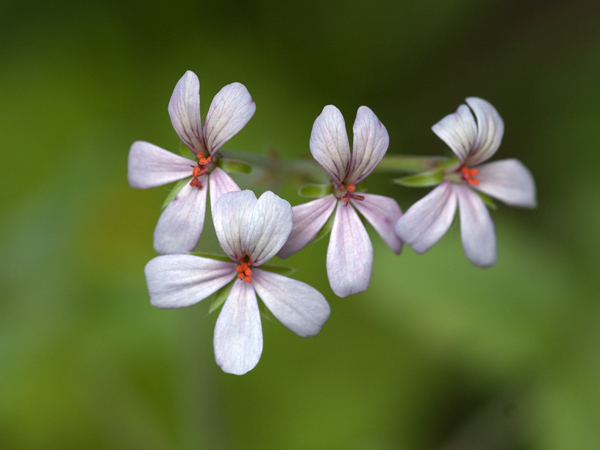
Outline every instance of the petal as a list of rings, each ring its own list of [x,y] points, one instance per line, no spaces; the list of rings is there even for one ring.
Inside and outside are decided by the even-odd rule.
[[[327,274],[333,292],[340,297],[365,291],[369,285],[372,268],[373,256],[373,249],[366,230],[356,212],[350,204],[345,206],[339,201],[334,221],[327,253]]]
[[[536,197],[536,189],[533,177],[527,168],[519,161],[515,159],[507,159],[481,165],[476,168],[480,171],[477,176],[479,183],[477,189],[510,205],[520,207],[533,208],[537,206]]]
[[[415,252],[419,253],[423,253],[432,247],[446,232],[450,226],[455,215],[457,199],[452,186],[449,182],[444,182],[437,187],[426,196],[410,207],[398,221],[395,228],[396,234],[406,243],[412,247]]]
[[[221,147],[245,126],[255,113],[256,107],[246,87],[239,83],[232,83],[221,89],[214,98],[210,106],[205,122],[205,126],[204,133],[206,145],[210,155],[214,155]]]
[[[293,227],[287,241],[277,255],[281,258],[286,258],[302,249],[312,241],[323,227],[329,218],[337,202],[336,198],[332,195],[327,196],[296,206],[292,207],[293,217]]]
[[[353,140],[353,149],[349,173],[347,184],[358,184],[368,176],[375,168],[384,156],[388,148],[389,142],[389,136],[385,127],[379,120],[372,110],[365,106],[361,106],[358,110],[356,119],[353,128],[354,139]]]
[[[402,242],[395,233],[395,226],[402,213],[398,204],[394,199],[388,197],[377,195],[360,193],[365,199],[361,201],[357,200],[351,200],[353,205],[371,224],[394,253],[399,254],[402,249]]]
[[[254,368],[260,359],[263,346],[263,340],[259,310],[255,292],[251,283],[236,280],[216,322],[213,342],[216,362],[225,372],[238,375],[242,375]]]
[[[477,138],[477,126],[472,113],[466,105],[461,105],[456,112],[445,117],[431,127],[433,132],[447,144],[463,163],[474,146]]]
[[[200,97],[199,93],[200,85],[198,78],[195,73],[188,70],[178,82],[171,97],[168,108],[169,114],[174,128],[179,137],[189,149],[196,153],[205,153],[205,146],[202,131],[200,107]]]
[[[215,202],[225,193],[233,191],[239,191],[240,189],[233,179],[224,171],[217,167],[212,172],[209,177],[210,192],[211,212],[214,207]]]
[[[477,135],[477,139],[470,154],[465,162],[470,166],[478,164],[490,158],[496,152],[500,145],[504,131],[504,124],[502,119],[496,109],[488,101],[475,97],[470,97],[465,100],[473,111],[477,119],[477,124],[478,130]]]
[[[495,230],[493,222],[487,209],[481,198],[471,189],[465,186],[457,185],[455,191],[458,198],[461,227],[461,236],[464,250],[467,257],[474,265],[481,267],[490,267],[496,262],[497,256]]]
[[[140,141],[136,141],[131,146],[128,159],[128,180],[130,185],[135,188],[145,189],[166,184],[192,175],[192,167],[195,165],[193,161],[170,152],[147,142]]]
[[[316,161],[322,166],[332,179],[338,186],[342,183],[348,172],[350,161],[350,152],[347,133],[343,117],[339,109],[332,105],[327,105],[316,119],[313,126],[310,141],[310,146],[311,152]]]
[[[246,253],[254,265],[260,265],[268,261],[280,250],[287,240],[292,229],[293,223],[293,215],[291,205],[287,201],[282,199],[274,193],[267,191],[261,195],[254,208],[246,237],[245,248]]]
[[[237,262],[245,256],[245,243],[251,217],[257,201],[256,197],[252,191],[245,190],[225,193],[216,202],[212,210],[213,216],[213,221],[216,233],[220,246],[231,259]]]
[[[330,315],[330,308],[324,296],[314,288],[302,282],[277,274],[261,270],[256,268],[252,276],[252,282],[257,293],[267,307],[280,322],[295,333],[302,337],[309,337],[317,335]]]
[[[200,181],[205,185],[200,189],[187,183],[161,214],[154,233],[154,247],[157,252],[163,254],[172,254],[192,251],[196,246],[202,233],[205,215],[207,190],[206,185],[207,177],[201,177]]]
[[[224,286],[236,276],[235,264],[231,262],[220,261],[189,255],[163,255],[153,259],[145,266],[145,273],[152,305],[161,308],[178,308],[192,305],[206,298]]]

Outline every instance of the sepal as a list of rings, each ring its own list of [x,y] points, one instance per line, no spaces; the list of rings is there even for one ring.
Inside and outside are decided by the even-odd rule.
[[[486,206],[491,209],[496,210],[497,206],[492,198],[486,194],[477,190],[475,190],[475,191],[483,201]]]
[[[292,267],[284,265],[272,264],[264,264],[259,267],[263,270],[278,274],[285,276],[287,276],[291,275],[296,272],[296,269]]]
[[[181,141],[180,143],[179,150],[180,154],[184,157],[189,159],[195,162],[197,161],[197,155],[192,151]]]
[[[394,183],[399,184],[406,187],[425,187],[434,186],[438,185],[444,181],[444,172],[441,170],[437,170],[435,171],[427,172],[415,175],[411,175],[396,179],[393,180]]]
[[[298,194],[302,197],[315,198],[321,198],[333,193],[333,188],[331,184],[325,185],[307,185],[303,186],[298,190]]]
[[[184,186],[190,182],[190,178],[186,178],[181,180],[177,182],[171,190],[163,203],[162,208],[161,206],[161,211],[165,209],[173,200],[181,190]]]
[[[216,310],[221,307],[227,298],[233,286],[233,283],[238,280],[235,277],[235,279],[220,289],[215,293],[210,305],[208,314],[210,314]]]
[[[221,261],[228,262],[232,262],[231,258],[225,255],[216,254],[204,252],[187,252],[188,254],[205,258]]]
[[[313,240],[310,242],[314,243],[320,240],[326,236],[331,230],[333,226],[335,214],[330,214],[329,218],[325,224],[317,234]]]
[[[216,165],[226,172],[231,173],[235,173],[248,174],[252,172],[252,167],[248,164],[244,162],[236,160],[228,159],[221,158]]]

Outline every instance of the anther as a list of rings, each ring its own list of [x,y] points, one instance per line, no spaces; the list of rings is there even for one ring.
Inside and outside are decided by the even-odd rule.
[[[469,184],[469,186],[475,185],[475,186],[479,185],[479,179],[475,178],[478,174],[478,169],[474,168],[468,168],[467,166],[463,165],[459,168],[462,174],[462,178]]]

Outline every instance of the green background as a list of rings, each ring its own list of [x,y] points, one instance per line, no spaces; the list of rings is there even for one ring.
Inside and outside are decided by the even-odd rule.
[[[600,326],[599,269],[600,17],[599,2],[527,1],[275,1],[149,2],[131,0],[92,2],[3,1],[0,19],[2,184],[0,192],[0,449],[339,449],[540,450],[600,448]],[[492,213],[497,229],[499,259],[495,267],[484,270],[471,266],[464,256],[457,225],[428,253],[418,256],[409,248],[396,257],[370,228],[376,257],[369,291],[340,300],[330,291],[325,274],[326,238],[287,260],[298,269],[294,277],[318,288],[330,302],[333,314],[317,338],[301,339],[274,320],[263,320],[265,347],[259,366],[242,378],[223,373],[213,360],[212,337],[216,315],[208,315],[208,301],[177,311],[151,308],[142,269],[153,256],[152,235],[167,189],[135,190],[126,184],[127,156],[131,142],[142,139],[176,152],[178,141],[166,110],[175,83],[189,68],[199,75],[204,116],[213,97],[224,85],[238,80],[248,88],[258,108],[251,122],[225,147],[287,159],[308,157],[311,126],[326,104],[339,106],[350,128],[359,105],[370,106],[391,134],[390,154],[438,155],[450,152],[429,128],[473,94],[491,101],[505,120],[506,132],[496,159],[518,158],[528,166],[537,181],[539,208],[523,211],[500,204]],[[297,205],[296,181],[258,172],[235,177],[242,187],[275,191]],[[391,185],[391,174],[370,176],[370,192],[394,196],[404,210],[428,191]],[[212,251],[218,248],[212,230],[206,229],[200,247]]]

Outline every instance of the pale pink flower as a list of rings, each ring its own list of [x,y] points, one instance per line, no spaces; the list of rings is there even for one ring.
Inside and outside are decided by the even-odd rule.
[[[386,153],[389,142],[388,132],[371,109],[362,105],[358,110],[353,129],[353,150],[351,154],[343,115],[334,105],[325,107],[315,122],[311,133],[310,146],[312,155],[328,174],[333,182],[334,192],[328,196],[294,207],[294,225],[288,241],[279,253],[279,257],[285,258],[299,251],[314,239],[333,213],[335,213],[327,255],[327,274],[333,292],[341,297],[365,291],[369,286],[373,260],[373,248],[367,232],[356,211],[360,212],[373,226],[391,249],[396,253],[401,253],[402,243],[394,232],[394,226],[402,213],[396,201],[388,197],[356,192],[356,186],[372,172]]]
[[[504,133],[504,123],[497,111],[488,101],[474,97],[468,97],[466,105],[461,105],[456,112],[447,116],[433,126],[432,130],[449,146],[459,159],[459,163],[453,168],[446,171],[444,181],[429,194],[409,208],[398,221],[395,229],[398,236],[418,253],[423,253],[433,246],[448,230],[455,215],[457,203],[460,211],[461,237],[466,257],[475,265],[481,267],[491,267],[497,260],[496,238],[493,222],[484,202],[476,191],[492,196],[512,206],[531,208],[536,207],[536,192],[534,180],[528,169],[519,160],[511,159],[482,164],[497,151]]]
[[[190,160],[143,141],[134,142],[130,150],[128,164],[128,180],[132,187],[144,189],[162,185],[191,176],[190,181],[183,187],[161,214],[154,235],[154,249],[161,254],[180,253],[193,250],[197,244],[203,229],[206,205],[207,190],[210,189],[211,209],[222,194],[239,188],[232,178],[216,165],[219,149],[245,126],[255,112],[256,107],[246,87],[239,83],[233,83],[226,86],[216,95],[210,106],[203,129],[200,111],[199,80],[193,72],[187,71],[177,84],[170,100],[168,110],[174,128],[180,139],[197,156],[197,161]]]
[[[217,363],[225,372],[241,375],[256,367],[262,353],[263,341],[257,295],[280,322],[301,337],[315,336],[329,317],[330,309],[326,300],[317,290],[306,284],[259,268],[276,254],[287,240],[292,228],[293,217],[290,204],[271,192],[265,192],[258,200],[251,191],[227,192],[216,202],[213,211],[215,229],[220,245],[232,262],[223,261],[190,255],[165,255],[156,257],[147,264],[145,272],[152,305],[161,308],[177,308],[192,305],[206,298],[233,280],[233,285],[217,320],[214,335],[214,350]]]

